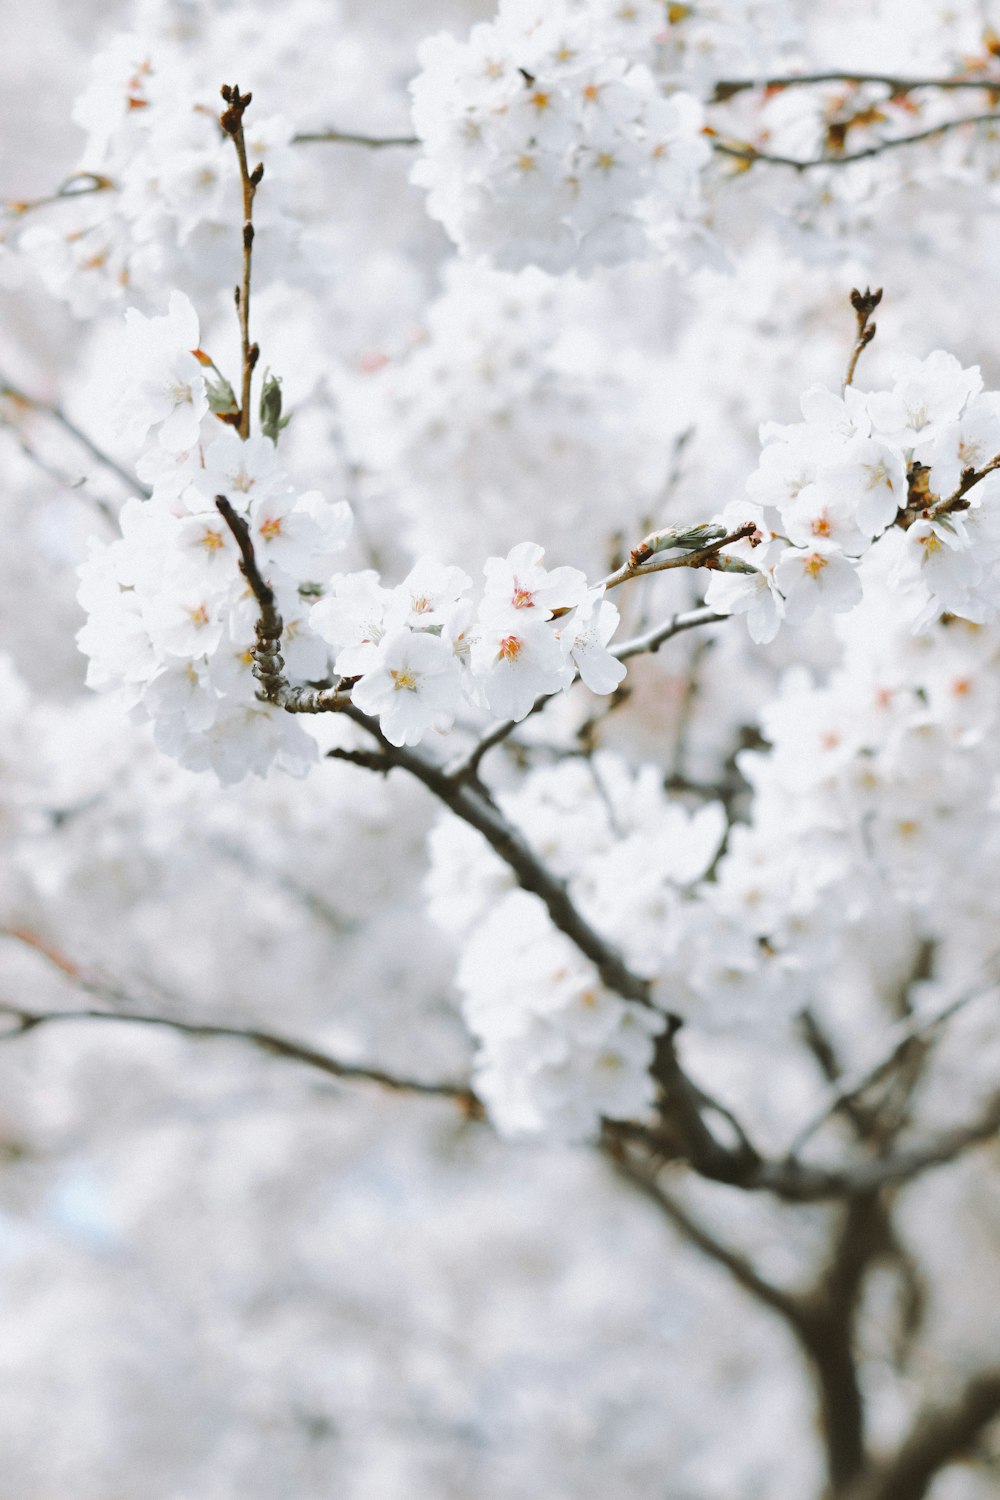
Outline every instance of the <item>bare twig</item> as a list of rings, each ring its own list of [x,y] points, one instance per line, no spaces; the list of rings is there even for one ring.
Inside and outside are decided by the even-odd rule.
[[[85,490],[86,481],[84,477],[76,479],[44,456],[30,443],[16,425],[0,419],[0,426],[9,431],[20,452],[44,474],[62,488],[91,502],[109,524],[113,526],[117,523],[115,509],[99,496]]]
[[[651,538],[644,541],[631,551],[625,563],[601,580],[597,586],[609,590],[635,578],[642,577],[661,571],[682,568],[712,567],[723,548],[739,540],[753,538],[757,529],[755,523],[747,522],[726,535],[711,541],[708,545],[684,552],[679,556],[656,558]]]
[[[952,512],[968,509],[969,505],[965,497],[972,488],[988,475],[1000,468],[1000,455],[996,455],[978,470],[972,466],[961,471],[960,481],[954,492],[929,508],[926,513],[931,520]]]
[[[851,304],[855,311],[857,323],[857,336],[842,385],[842,393],[852,384],[860,356],[863,351],[873,339],[877,331],[877,325],[870,322],[871,315],[882,299],[882,289],[866,289],[863,293],[854,288],[850,295]]]
[[[261,162],[251,171],[248,164],[242,118],[252,99],[252,93],[241,95],[238,86],[223,85],[221,92],[227,106],[220,116],[222,128],[234,142],[240,169],[243,203],[242,245],[243,249],[243,267],[242,282],[235,295],[241,330],[241,397],[238,425],[239,434],[245,441],[250,431],[250,399],[252,376],[259,354],[258,346],[251,342],[249,328],[252,253],[254,230],[252,218],[255,193],[263,177],[264,168]]]

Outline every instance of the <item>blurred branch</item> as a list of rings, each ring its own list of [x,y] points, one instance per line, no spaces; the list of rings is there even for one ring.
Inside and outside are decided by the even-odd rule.
[[[888,138],[853,152],[825,155],[810,159],[793,158],[760,150],[751,144],[737,144],[717,139],[712,141],[712,146],[717,154],[744,162],[748,167],[760,162],[789,167],[801,172],[825,166],[843,166],[940,136],[962,127],[989,124],[1000,124],[1000,112],[989,112],[956,118],[905,136]]]
[[[298,1062],[340,1079],[370,1081],[393,1091],[454,1099],[471,1114],[479,1114],[480,1107],[471,1087],[453,1082],[429,1082],[391,1073],[376,1067],[344,1062],[307,1044],[271,1031],[212,1022],[193,1022],[163,1015],[134,1011],[112,1011],[87,1008],[66,1010],[40,1011],[0,1002],[0,1015],[8,1016],[16,1023],[0,1034],[0,1041],[7,1041],[47,1025],[68,1022],[106,1022],[167,1029],[195,1039],[231,1039],[247,1044],[271,1055]]]
[[[719,614],[706,605],[692,610],[676,614],[647,631],[610,647],[611,654],[619,660],[626,660],[641,654],[654,654],[664,642],[685,631],[706,624],[713,624],[727,620],[731,616]]]
[[[990,79],[965,77],[938,78],[902,77],[889,74],[843,71],[831,71],[792,75],[780,75],[757,79],[730,79],[717,81],[710,103],[723,103],[743,92],[760,90],[779,91],[789,88],[814,86],[828,83],[875,84],[890,88],[892,98],[917,89],[962,90],[971,89],[983,90],[1000,95],[1000,77]]]
[[[877,1060],[866,1067],[847,1074],[832,1083],[817,1109],[796,1134],[786,1152],[786,1158],[796,1158],[816,1133],[834,1114],[855,1102],[870,1088],[879,1082],[895,1065],[914,1040],[928,1037],[967,1005],[983,996],[994,992],[994,986],[976,986],[966,990],[929,1015],[910,1017],[890,1028],[885,1035],[885,1049]]]
[[[2,199],[2,210],[12,218],[18,218],[31,211],[63,201],[115,190],[117,185],[110,179],[99,174],[88,172],[78,172],[69,177],[52,193],[33,199]]]
[[[95,460],[121,480],[130,491],[148,498],[151,492],[129,471],[108,454],[86,433],[75,424],[56,403],[47,403],[30,396],[0,372],[0,399],[7,399],[16,406],[45,415],[58,425],[63,431],[88,452]],[[17,432],[16,423],[9,421],[11,428]]]
[[[628,1151],[623,1141],[612,1134],[606,1134],[602,1141],[602,1150],[618,1174],[656,1205],[682,1237],[708,1258],[725,1270],[741,1289],[795,1326],[801,1316],[797,1297],[773,1285],[760,1275],[745,1256],[727,1246],[692,1215],[661,1183],[655,1165],[639,1161],[634,1153]]]
[[[292,137],[292,144],[330,143],[355,145],[375,149],[382,149],[396,147],[413,147],[421,144],[418,136],[393,136],[379,137],[361,133],[342,131],[331,127],[313,132],[299,132]]]

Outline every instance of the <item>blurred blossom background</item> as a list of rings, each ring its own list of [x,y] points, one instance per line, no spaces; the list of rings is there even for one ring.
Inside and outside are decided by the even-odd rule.
[[[476,1059],[456,986],[466,897],[484,922],[503,895],[420,787],[328,760],[302,781],[276,771],[231,785],[172,760],[112,696],[87,689],[77,567],[110,539],[137,465],[117,422],[128,307],[160,317],[177,289],[198,309],[201,345],[233,378],[238,370],[239,185],[229,144],[192,144],[224,81],[252,90],[264,162],[254,277],[254,335],[293,415],[279,448],[297,486],[352,505],[356,524],[341,566],[400,580],[420,555],[480,575],[483,560],[528,540],[595,579],[654,526],[702,522],[744,498],[765,422],[797,423],[800,395],[818,382],[837,392],[855,334],[851,287],[885,287],[864,387],[891,388],[895,359],[945,349],[997,389],[998,143],[950,135],[825,176],[707,165],[703,201],[668,247],[642,216],[590,265],[534,260],[536,241],[454,190],[444,157],[413,182],[414,149],[291,140],[329,128],[376,137],[411,135],[410,82],[425,68],[432,115],[448,67],[420,44],[494,18],[487,0],[242,0],[37,0],[6,15],[0,73],[0,1002],[38,1012],[93,1007],[281,1032],[347,1060],[422,1079],[470,1079]],[[875,1234],[853,1309],[853,1346],[871,1453],[890,1453],[925,1405],[946,1400],[1000,1348],[997,1139],[887,1195],[892,1223],[853,1229],[841,1202],[788,1202],[669,1169],[662,1203],[595,1145],[551,1134],[508,1140],[459,1103],[324,1075],[235,1040],[84,1021],[16,1028],[0,1044],[0,1500],[687,1500],[868,1499],[828,1476],[815,1371],[785,1319],[691,1233],[691,1223],[790,1295],[823,1285],[836,1243]],[[826,1085],[794,1019],[815,1004],[854,1069],[878,1057],[887,993],[937,1005],[995,961],[996,739],[982,736],[933,771],[955,796],[926,847],[891,848],[893,901],[862,888],[853,866],[822,885],[840,808],[831,796],[789,833],[751,899],[735,875],[718,902],[773,901],[795,955],[779,984],[709,939],[665,960],[689,1060],[775,1157],[814,1112]],[[512,797],[556,864],[600,845],[593,828],[649,762],[690,814],[707,786],[738,824],[769,773],[734,756],[771,743],[802,767],[813,753],[794,695],[841,666],[856,683],[893,627],[874,611],[837,630],[820,614],[761,649],[740,625],[680,635],[630,668],[626,709],[586,724],[600,700],[569,695],[526,724],[519,751],[487,762],[496,794]],[[985,48],[990,6],[870,4],[611,5],[594,3],[607,42],[709,105],[716,80],[848,68],[942,76]],[[924,1131],[947,1130],[995,1089],[1000,1041],[995,990],[957,1015],[916,1095]],[[794,91],[718,105],[715,132],[808,157],[839,105]],[[897,1500],[989,1500],[1000,1488],[1000,1435],[986,1421],[946,1466]],[[909,673],[923,709],[962,670],[956,628],[935,656],[893,634],[879,662]],[[619,600],[627,636],[702,598],[702,578],[686,569]],[[141,150],[108,105],[139,48],[154,58]],[[990,731],[997,713],[995,623],[977,638],[975,721]],[[599,752],[586,794],[544,780],[566,742]],[[641,845],[605,881],[645,913]],[[911,741],[878,764],[880,797],[918,771]],[[792,860],[816,873],[817,899],[778,887]],[[923,807],[947,800],[921,761]],[[912,968],[934,940],[939,967]],[[915,127],[940,118],[922,96]],[[826,1162],[852,1137],[828,1136]]]

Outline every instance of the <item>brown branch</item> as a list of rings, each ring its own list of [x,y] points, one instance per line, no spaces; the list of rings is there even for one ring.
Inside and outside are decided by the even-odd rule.
[[[857,324],[857,336],[842,385],[842,392],[846,390],[852,383],[861,354],[875,336],[878,326],[870,321],[872,314],[882,299],[882,289],[871,290],[866,288],[865,293],[853,288],[850,296],[851,304],[855,311]]]
[[[932,520],[952,512],[970,508],[965,498],[969,491],[989,474],[1000,468],[1000,455],[996,455],[980,469],[970,467],[962,470],[959,484],[953,493],[928,509],[925,513]]]
[[[727,1272],[733,1281],[756,1300],[776,1312],[794,1327],[801,1317],[797,1297],[773,1285],[760,1275],[745,1256],[727,1246],[694,1217],[661,1183],[655,1165],[640,1162],[615,1135],[606,1134],[602,1142],[602,1150],[618,1174],[656,1205],[682,1237]]]
[[[980,114],[951,119],[910,135],[885,139],[870,146],[850,153],[823,156],[810,159],[793,158],[760,150],[751,144],[739,145],[719,140],[712,141],[713,150],[718,154],[741,161],[750,166],[760,162],[792,168],[800,172],[827,166],[842,166],[877,156],[886,152],[934,138],[964,126],[987,124],[1000,124],[1000,112],[986,112]]]
[[[52,942],[28,928],[0,927],[0,934],[34,951],[77,989],[116,1009],[37,1010],[0,1002],[0,1014],[10,1017],[15,1024],[0,1034],[0,1041],[13,1038],[47,1024],[68,1021],[107,1021],[172,1029],[195,1038],[229,1038],[251,1044],[260,1050],[306,1064],[337,1077],[365,1079],[395,1090],[456,1098],[471,1110],[478,1110],[478,1103],[468,1085],[455,1083],[424,1083],[374,1067],[345,1063],[307,1044],[271,1031],[216,1022],[191,1021],[138,1010],[133,997],[118,984],[88,970]]]
[[[340,688],[315,690],[291,687],[283,676],[280,653],[281,620],[271,589],[259,572],[247,523],[222,495],[215,501],[240,546],[242,568],[260,607],[255,667],[264,699],[291,712],[341,711],[378,743],[378,751],[334,749],[331,756],[383,774],[400,768],[419,781],[460,819],[477,829],[512,872],[519,886],[542,900],[553,923],[593,965],[610,991],[640,1004],[651,1005],[651,984],[628,966],[618,948],[603,937],[576,907],[565,881],[551,873],[480,785],[451,773],[416,749],[391,745],[382,733],[377,720],[362,712]],[[708,1178],[750,1190],[770,1191],[791,1201],[815,1201],[870,1192],[885,1184],[905,1181],[951,1158],[985,1138],[992,1127],[987,1119],[945,1135],[921,1148],[840,1170],[807,1167],[796,1159],[764,1161],[733,1119],[686,1075],[676,1054],[674,1024],[660,1039],[655,1073],[664,1093],[665,1119],[674,1132],[668,1147]],[[737,1137],[735,1145],[721,1143],[704,1118],[713,1112],[729,1121]],[[652,1131],[639,1136],[659,1151],[664,1143]],[[995,1106],[1000,1120],[1000,1098]]]
[[[262,684],[261,698],[291,712],[339,711],[366,731],[380,746],[376,752],[334,750],[332,756],[382,773],[401,768],[425,786],[460,819],[476,829],[511,870],[521,888],[541,898],[555,927],[569,938],[615,994],[647,1006],[652,1004],[650,982],[630,969],[619,950],[596,930],[576,907],[565,882],[550,872],[484,789],[452,774],[417,750],[389,744],[375,719],[362,712],[339,687],[320,690],[291,687],[283,676],[280,653],[281,620],[272,590],[258,571],[248,525],[222,495],[215,502],[239,544],[242,568],[260,607],[254,670]],[[888,1182],[904,1181],[950,1158],[984,1138],[989,1131],[983,1121],[899,1156],[841,1171],[807,1167],[796,1160],[764,1161],[738,1126],[735,1146],[724,1145],[706,1124],[705,1115],[713,1112],[736,1123],[688,1077],[681,1066],[674,1043],[675,1025],[659,1039],[656,1074],[664,1092],[664,1109],[680,1143],[683,1156],[701,1175],[747,1189],[770,1191],[796,1202],[867,1193]],[[646,1139],[659,1146],[654,1134]]]
[[[652,538],[648,538],[631,551],[625,563],[604,578],[597,586],[608,590],[628,581],[665,570],[711,566],[723,548],[739,540],[753,538],[757,529],[753,522],[748,522],[725,535],[698,549],[685,551],[682,555],[651,561],[655,554]]]
[[[243,270],[241,286],[236,289],[235,296],[241,331],[241,399],[238,423],[239,436],[246,441],[250,432],[250,401],[252,374],[259,355],[258,345],[251,343],[249,328],[252,250],[254,238],[253,207],[256,190],[263,178],[264,168],[261,162],[251,171],[248,164],[242,118],[252,99],[252,93],[241,95],[238,86],[222,85],[221,93],[227,107],[220,116],[221,127],[233,140],[240,168],[243,206],[242,240]]]
[[[455,1099],[471,1115],[481,1115],[481,1106],[470,1087],[458,1083],[425,1081],[391,1073],[377,1067],[344,1062],[308,1044],[268,1030],[204,1021],[187,1021],[172,1017],[136,1011],[116,1011],[87,1008],[67,1010],[41,1011],[0,1003],[0,1015],[9,1016],[16,1024],[0,1034],[0,1041],[10,1040],[43,1026],[56,1023],[97,1021],[167,1029],[195,1039],[232,1039],[251,1046],[270,1055],[298,1062],[340,1079],[369,1081],[394,1091]]]
[[[794,87],[813,86],[829,83],[876,84],[890,88],[892,98],[919,89],[961,90],[970,89],[983,90],[1000,95],[1000,77],[991,79],[964,77],[940,78],[909,78],[886,74],[846,71],[831,71],[796,75],[781,75],[758,79],[735,79],[717,81],[710,103],[723,103],[743,92],[761,90],[776,91]]]
[[[331,688],[314,688],[307,685],[292,685],[283,674],[284,661],[280,654],[283,621],[277,607],[273,590],[259,572],[248,524],[225,496],[219,495],[214,503],[234,536],[241,554],[240,569],[250,586],[260,610],[255,629],[257,644],[253,651],[253,674],[261,682],[258,698],[290,713],[318,713],[342,710],[350,698],[337,685]]]
[[[881,1241],[872,1234],[873,1199],[868,1198],[850,1203],[830,1262],[809,1294],[787,1292],[765,1279],[745,1256],[722,1242],[663,1187],[657,1162],[642,1162],[608,1131],[602,1146],[618,1172],[657,1206],[675,1230],[696,1249],[727,1273],[734,1283],[758,1303],[779,1316],[795,1338],[814,1382],[829,1476],[835,1489],[853,1480],[865,1465],[864,1410],[853,1351],[853,1327],[865,1273]]]

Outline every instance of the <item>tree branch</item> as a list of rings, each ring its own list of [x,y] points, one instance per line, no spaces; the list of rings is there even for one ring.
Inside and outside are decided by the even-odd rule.
[[[611,647],[611,654],[619,660],[626,660],[641,654],[655,654],[663,643],[674,636],[688,630],[706,624],[713,624],[728,620],[731,616],[718,614],[707,605],[685,612],[675,614],[651,629]]]

